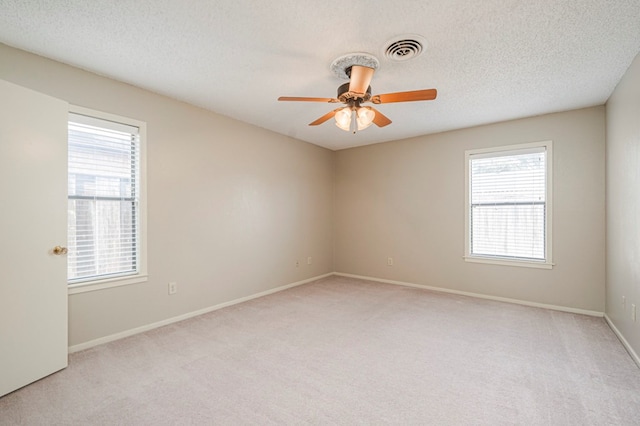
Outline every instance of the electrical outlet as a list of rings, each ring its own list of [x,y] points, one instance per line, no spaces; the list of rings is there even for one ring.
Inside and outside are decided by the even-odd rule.
[[[631,311],[632,319],[635,323],[637,317],[636,316],[636,305],[634,304],[631,305]]]
[[[623,310],[626,310],[626,296],[622,296],[622,304]]]
[[[307,263],[308,265],[312,264],[312,257],[308,257],[307,259]]]
[[[387,261],[387,265],[389,266],[393,266],[394,264],[394,262],[392,257],[388,257]]]
[[[170,282],[168,285],[168,294],[171,295],[177,293],[177,283],[175,282]]]

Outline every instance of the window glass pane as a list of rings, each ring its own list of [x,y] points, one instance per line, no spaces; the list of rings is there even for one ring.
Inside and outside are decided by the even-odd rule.
[[[69,195],[120,197],[132,197],[135,188],[131,181],[135,175],[136,151],[135,142],[136,136],[113,131],[109,132],[84,125],[71,122],[69,126],[69,175],[82,176],[82,184],[78,185],[74,178],[69,180]]]
[[[545,201],[546,173],[545,152],[528,154],[472,159],[471,164],[472,192],[471,204],[482,203],[503,203],[507,202],[514,203],[520,202]]]
[[[545,239],[544,234],[545,205],[478,205],[472,207],[472,253],[493,256],[536,259],[545,259],[544,246]]]

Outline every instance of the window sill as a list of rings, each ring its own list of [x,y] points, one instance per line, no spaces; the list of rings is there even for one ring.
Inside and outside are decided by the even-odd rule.
[[[148,280],[148,275],[140,275],[120,277],[108,279],[69,284],[68,287],[68,295],[107,289],[122,286],[135,284],[145,282]]]
[[[519,260],[512,260],[496,258],[475,256],[464,256],[464,259],[466,262],[479,263],[501,265],[505,266],[524,267],[529,268],[548,269],[552,269],[554,265],[552,262],[542,262]]]

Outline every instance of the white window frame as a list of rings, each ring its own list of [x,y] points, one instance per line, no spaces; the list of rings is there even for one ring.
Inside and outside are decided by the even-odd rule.
[[[140,170],[139,185],[140,196],[138,208],[138,273],[130,275],[91,280],[73,283],[69,283],[68,288],[68,293],[73,294],[99,290],[115,287],[140,283],[148,281],[147,264],[147,207],[146,202],[147,198],[146,183],[147,168],[146,165],[146,137],[147,135],[145,122],[113,114],[78,106],[70,105],[69,112],[74,114],[78,114],[132,126],[137,127],[139,131],[140,154],[139,163]]]
[[[537,142],[470,150],[465,151],[465,248],[464,261],[472,262],[523,267],[550,269],[554,266],[552,259],[552,235],[553,165],[552,141]],[[484,256],[471,253],[471,190],[470,186],[471,180],[470,165],[472,156],[482,155],[489,157],[493,154],[500,156],[515,154],[528,150],[542,148],[546,150],[546,174],[545,242],[545,260],[535,261],[537,260],[515,259],[493,256]]]

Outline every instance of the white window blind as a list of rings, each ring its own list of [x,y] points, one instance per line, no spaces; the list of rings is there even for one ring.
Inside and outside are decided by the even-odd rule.
[[[70,113],[68,127],[68,281],[73,283],[137,274],[139,266],[140,139],[137,127],[78,114]]]
[[[529,261],[547,261],[547,151],[545,146],[500,152],[478,153],[469,156],[469,206],[470,246],[469,255]]]

